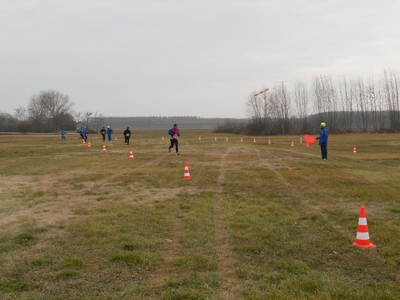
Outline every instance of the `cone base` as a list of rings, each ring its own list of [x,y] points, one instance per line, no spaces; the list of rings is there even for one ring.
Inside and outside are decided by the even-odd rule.
[[[371,243],[367,245],[361,245],[356,242],[355,242],[351,245],[363,248],[366,248],[371,249],[376,247],[377,246]]]
[[[190,180],[192,178],[188,177],[185,177],[182,179],[186,180]]]

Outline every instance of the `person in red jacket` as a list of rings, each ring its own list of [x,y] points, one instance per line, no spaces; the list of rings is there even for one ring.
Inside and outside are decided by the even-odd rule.
[[[171,152],[171,148],[173,148],[175,144],[176,151],[176,155],[180,155],[180,154],[178,150],[178,138],[180,137],[180,133],[177,124],[174,124],[173,128],[171,128],[168,132],[169,136],[170,134],[170,139],[171,143],[168,149],[169,152]]]

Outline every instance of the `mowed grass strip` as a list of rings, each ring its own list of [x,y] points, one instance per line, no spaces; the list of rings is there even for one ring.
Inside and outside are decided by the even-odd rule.
[[[225,293],[238,299],[396,299],[399,294],[399,205],[397,201],[400,187],[397,135],[330,135],[329,161],[321,161],[318,145],[307,148],[298,142],[300,137],[257,137],[257,143],[253,143],[253,137],[246,137],[242,143],[239,135],[217,135],[205,132],[199,142],[199,132],[183,133],[180,142],[180,156],[167,153],[168,140],[161,141],[162,132],[135,132],[128,147],[120,139],[106,142],[107,153],[103,153],[101,138],[92,134],[90,149],[75,137],[67,136],[67,142],[57,140],[59,136],[0,136],[0,212],[1,220],[0,243],[0,299],[220,299]],[[371,240],[378,248],[369,250],[352,246],[356,236],[360,205],[366,206]],[[225,223],[230,249],[229,264],[219,265],[216,219]],[[231,294],[220,292],[228,273],[230,267],[238,285]],[[183,181],[184,161],[189,161],[191,180]],[[129,148],[134,151],[135,159],[129,160]],[[357,145],[357,154],[352,153],[353,145]]]

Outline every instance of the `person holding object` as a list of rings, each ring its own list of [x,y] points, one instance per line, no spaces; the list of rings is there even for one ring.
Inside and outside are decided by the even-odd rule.
[[[168,149],[169,152],[171,152],[171,148],[175,147],[174,146],[175,144],[176,151],[176,155],[180,155],[179,151],[178,150],[178,138],[180,137],[180,133],[177,124],[174,124],[173,128],[169,129],[168,134],[170,137],[171,144]]]
[[[127,127],[127,128],[123,133],[125,140],[126,145],[129,145],[129,141],[131,134],[131,130],[130,132],[129,127]]]
[[[320,136],[315,139],[319,141],[319,144],[321,148],[321,152],[322,158],[323,160],[327,160],[327,154],[328,136],[328,130],[326,129],[326,125],[323,121],[320,125],[321,130],[320,132]]]

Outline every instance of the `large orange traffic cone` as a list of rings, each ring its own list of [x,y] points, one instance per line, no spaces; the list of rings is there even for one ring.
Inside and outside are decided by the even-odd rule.
[[[105,144],[103,144],[103,151],[102,149],[103,153],[106,153],[107,152]]]
[[[367,222],[365,209],[364,205],[360,207],[359,218],[358,227],[357,231],[356,240],[352,245],[357,246],[363,248],[374,248],[377,246],[373,244],[370,241]]]
[[[131,149],[130,148],[130,153],[128,154],[130,154],[129,158],[131,159],[129,160],[134,160],[133,150]]]
[[[186,180],[191,179],[189,171],[188,162],[185,162],[184,165],[185,166],[184,171],[184,175],[183,179]]]
[[[89,141],[87,147],[87,148],[91,148],[91,145]]]
[[[356,154],[357,153],[356,148],[356,146],[354,146],[353,149],[353,154]]]

